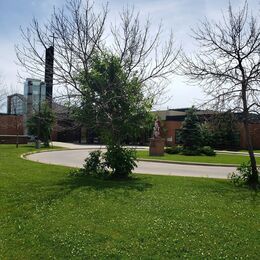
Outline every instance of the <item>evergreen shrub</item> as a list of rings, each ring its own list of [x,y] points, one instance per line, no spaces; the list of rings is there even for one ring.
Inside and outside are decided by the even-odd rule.
[[[216,154],[216,153],[213,148],[212,148],[209,146],[203,146],[200,150],[201,153],[207,156],[215,156]]]

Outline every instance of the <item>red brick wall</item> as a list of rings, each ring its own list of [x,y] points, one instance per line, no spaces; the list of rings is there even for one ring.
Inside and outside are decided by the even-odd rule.
[[[180,129],[182,124],[182,122],[178,121],[164,121],[163,124],[163,126],[166,131],[165,135],[166,143],[168,146],[175,145],[175,131],[176,129]],[[169,141],[170,138],[173,141]]]
[[[23,125],[23,116],[21,115],[16,116],[14,115],[0,115],[0,135],[16,135],[17,133],[18,132],[18,135],[22,135],[24,134]],[[18,131],[17,130],[18,128]]]
[[[165,134],[166,142],[168,146],[175,145],[175,137],[176,129],[180,129],[182,124],[182,122],[178,121],[163,121],[163,126],[165,130]],[[249,125],[250,131],[252,138],[253,145],[255,149],[260,149],[260,123],[255,123],[257,124],[251,124]],[[239,123],[240,139],[240,146],[242,149],[246,149],[247,148],[247,144],[245,136],[245,132],[242,123]],[[167,138],[172,138],[172,141],[167,141]]]
[[[253,147],[256,149],[260,149],[260,123],[252,124],[249,125],[249,129],[252,139]],[[247,143],[246,140],[245,131],[242,123],[239,123],[240,137],[240,147],[244,149],[248,148],[247,147]]]
[[[17,140],[17,136],[15,135],[0,135],[0,144],[16,144],[18,142],[20,144],[26,144],[28,143],[28,139],[27,136],[22,135],[24,136],[19,135]]]

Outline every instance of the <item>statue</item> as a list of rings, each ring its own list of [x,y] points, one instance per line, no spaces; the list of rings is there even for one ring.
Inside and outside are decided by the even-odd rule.
[[[163,156],[164,154],[164,145],[165,141],[163,137],[162,139],[162,131],[161,124],[158,116],[157,119],[155,121],[153,129],[153,134],[151,139],[150,140],[149,151],[149,155],[152,156]]]
[[[160,138],[161,136],[161,124],[159,119],[157,116],[157,118],[154,125],[153,132],[153,138]]]

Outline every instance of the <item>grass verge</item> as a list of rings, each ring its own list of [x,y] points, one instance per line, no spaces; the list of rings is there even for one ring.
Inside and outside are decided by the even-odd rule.
[[[260,152],[259,148],[258,150],[254,150],[254,153],[260,153]],[[239,150],[239,152],[249,152],[246,150]]]
[[[186,162],[204,163],[221,164],[229,164],[233,165],[236,164],[238,165],[244,162],[250,161],[248,156],[235,155],[219,154],[215,156],[187,156],[179,154],[166,154],[165,152],[164,156],[149,156],[149,151],[137,151],[137,157],[141,159],[165,160],[171,161]],[[260,157],[256,157],[257,163],[259,166],[260,164]]]
[[[61,259],[80,258],[115,259],[124,258],[135,259],[140,258],[167,259],[236,259],[240,258],[257,259],[259,255],[259,230],[260,200],[258,196],[243,188],[235,188],[225,180],[217,180],[211,179],[139,175],[131,180],[125,181],[103,181],[91,178],[74,178],[67,176],[70,170],[66,167],[45,165],[21,159],[20,154],[35,150],[31,147],[24,146],[16,149],[12,146],[0,145],[0,172],[0,259]]]

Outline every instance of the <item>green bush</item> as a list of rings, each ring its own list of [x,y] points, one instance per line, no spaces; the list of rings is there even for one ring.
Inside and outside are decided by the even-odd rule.
[[[74,171],[70,172],[70,176],[83,177],[81,176],[90,175],[100,178],[102,178],[104,179],[109,177],[110,173],[106,165],[106,163],[104,160],[104,156],[100,150],[98,150],[90,153],[88,157],[85,159],[85,163],[81,169],[73,170]]]
[[[213,148],[212,148],[209,146],[205,146],[201,148],[200,151],[201,153],[206,155],[207,156],[215,156],[216,154],[216,153]]]
[[[188,148],[183,148],[182,150],[182,154],[185,155],[190,156],[194,156],[201,155],[201,153],[199,149],[194,149],[196,148],[192,149],[187,147]]]
[[[85,164],[83,166],[83,171],[87,174],[93,175],[101,177],[105,177],[109,175],[109,172],[107,168],[106,162],[105,162],[101,151],[99,150],[98,150],[90,153],[89,158],[88,156],[85,160]]]
[[[82,177],[86,176],[86,171],[85,173],[84,169],[80,168],[81,169],[71,169],[68,175],[71,177]]]
[[[136,158],[136,154],[134,150],[125,148],[119,145],[109,145],[107,148],[107,152],[103,153],[99,150],[91,152],[87,158],[85,159],[85,163],[81,169],[72,172],[70,175],[78,176],[91,175],[102,179],[113,178],[121,179],[126,178],[131,174],[133,169],[137,166],[135,162]]]
[[[252,176],[252,170],[250,162],[246,162],[248,163],[243,163],[238,167],[236,172],[231,173],[229,176],[229,178],[234,185],[239,186],[246,185],[250,185]],[[259,170],[258,168],[258,172],[259,174]]]
[[[111,177],[116,178],[126,178],[131,174],[133,169],[137,166],[135,161],[136,159],[136,154],[135,150],[126,148],[123,148],[122,146],[115,144],[111,144],[113,145],[108,145],[107,150],[107,151],[104,155],[105,163],[106,161],[106,166],[111,169]]]
[[[182,146],[181,146],[177,145],[179,146],[170,147],[166,147],[164,151],[166,152],[164,153],[173,154],[177,154],[181,153],[182,149]]]
[[[184,148],[183,147],[178,145],[179,146],[169,147],[165,148],[165,153],[170,154],[177,154],[182,153],[183,155],[194,156],[203,154],[209,156],[215,156],[216,154],[214,150],[209,146],[205,146],[201,148],[196,148],[194,147],[193,149],[188,147]]]
[[[181,146],[176,146],[174,147],[169,147],[165,148],[165,153],[172,154],[178,154],[180,153],[184,155],[191,156],[195,156],[203,154],[209,156],[215,156],[216,154],[214,150],[209,146],[205,146],[201,148],[197,147],[196,149],[195,147],[191,148],[188,147],[184,148]]]

